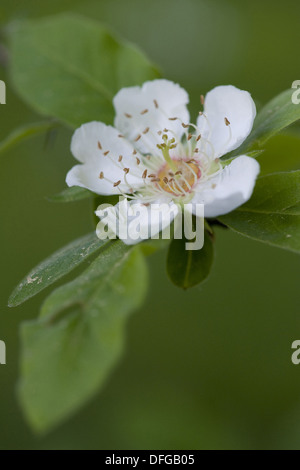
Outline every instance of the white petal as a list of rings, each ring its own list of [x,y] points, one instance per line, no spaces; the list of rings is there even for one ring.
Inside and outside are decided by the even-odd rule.
[[[256,114],[256,108],[253,100],[248,92],[230,85],[228,86],[220,86],[213,89],[206,95],[204,107],[204,115],[199,116],[197,124],[202,135],[210,141],[214,147],[215,153],[215,158],[226,154],[226,153],[239,147],[251,131]],[[230,126],[226,126],[225,122],[225,118],[230,122]]]
[[[134,147],[125,139],[119,137],[120,133],[114,128],[106,125],[100,122],[92,122],[83,125],[78,129],[74,133],[71,144],[71,150],[74,156],[84,164],[73,167],[67,175],[66,182],[69,186],[79,186],[84,187],[98,194],[120,194],[120,190],[124,191],[128,191],[131,186],[134,189],[143,185],[142,174],[145,168],[142,163],[138,167],[136,157],[139,156],[142,161],[141,155],[133,155]],[[121,183],[117,188],[112,185],[121,179]],[[101,171],[108,180],[99,178]],[[129,173],[125,176],[124,167],[129,169]],[[122,155],[122,162],[117,161]]]
[[[172,203],[168,204],[156,204],[147,206],[136,201],[129,202],[125,199],[112,208],[108,208],[108,216],[106,221],[108,224],[110,231],[114,231],[118,237],[122,239],[125,244],[130,245],[135,244],[147,239],[151,238],[168,228],[179,212],[178,206]],[[102,227],[101,223],[97,226],[98,233],[98,237]],[[100,207],[96,210],[96,215],[101,216]]]
[[[255,184],[256,179],[260,169],[258,162],[253,158],[246,156],[240,156],[233,160],[229,165],[225,167],[221,173],[209,181],[209,189],[206,182],[203,186],[203,190],[201,192],[201,182],[196,189],[200,192],[195,195],[193,202],[199,202],[204,204],[204,209],[205,217],[216,217],[230,212],[245,203],[251,197]]]
[[[134,144],[141,152],[146,153],[157,154],[158,150],[155,145],[162,142],[161,137],[156,133],[162,131],[166,128],[174,132],[179,141],[183,134],[183,129],[180,121],[185,123],[189,121],[189,113],[186,106],[189,101],[188,93],[177,84],[167,80],[162,79],[147,82],[141,87],[131,87],[121,89],[114,98],[113,102],[116,110],[115,125],[127,138],[133,142],[141,135],[141,138]],[[169,118],[178,117],[180,120],[169,120]],[[174,136],[170,131],[169,135],[171,139]]]

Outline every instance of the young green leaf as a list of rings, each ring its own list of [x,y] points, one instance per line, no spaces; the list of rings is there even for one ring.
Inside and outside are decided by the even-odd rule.
[[[22,374],[19,392],[21,403],[29,422],[34,430],[41,432],[47,431],[67,418],[86,402],[89,398],[103,386],[112,368],[120,357],[124,340],[124,325],[129,313],[136,309],[143,301],[146,289],[147,273],[145,262],[140,251],[118,241],[110,244],[81,276],[72,282],[61,287],[52,293],[43,306],[41,318],[37,321],[25,323],[22,328],[23,351],[22,358]]]
[[[100,24],[90,19],[68,14],[64,14],[44,19],[20,22],[11,29],[11,73],[17,91],[26,102],[43,115],[52,116],[73,127],[77,127],[83,123],[94,120],[112,123],[114,114],[112,99],[116,92],[123,87],[142,84],[145,80],[150,80],[158,77],[158,73],[154,66],[149,62],[141,52],[131,45],[123,43]]]
[[[264,176],[258,179],[252,198],[245,204],[231,213],[222,216],[218,218],[223,223],[237,232],[241,234],[259,241],[295,252],[300,253],[300,171],[294,171],[292,172],[280,173]]]
[[[56,202],[61,203],[72,202],[82,200],[88,198],[93,197],[93,193],[90,191],[84,188],[77,186],[72,186],[74,187],[67,188],[63,190],[59,193],[52,196],[47,196],[47,200],[51,202]]]
[[[292,100],[292,96],[295,90],[289,89],[277,96],[264,106],[258,114],[255,120],[252,132],[240,147],[232,152],[224,156],[224,160],[247,153],[250,149],[257,148],[261,148],[270,138],[300,119],[300,106],[293,103]]]
[[[167,260],[167,271],[170,279],[175,285],[184,289],[194,286],[204,281],[210,273],[213,262],[214,254],[214,250],[212,237],[205,229],[204,240],[204,246],[199,250],[185,250],[185,243],[188,241],[184,238],[180,239],[173,239],[170,245]]]
[[[26,124],[12,131],[4,140],[0,142],[0,153],[5,151],[14,145],[26,139],[42,133],[45,133],[51,130],[57,126],[57,123],[49,121],[45,121],[47,122],[42,122]]]
[[[94,232],[76,240],[54,253],[31,271],[20,283],[15,289],[11,295],[9,301],[9,306],[14,307],[24,302],[52,284],[78,266],[107,243],[107,240],[99,240]]]

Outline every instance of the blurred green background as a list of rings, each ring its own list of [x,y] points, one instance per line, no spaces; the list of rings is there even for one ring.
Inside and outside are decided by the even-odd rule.
[[[15,395],[19,349],[18,325],[22,320],[36,317],[45,292],[17,309],[7,309],[7,299],[15,284],[38,262],[67,242],[92,230],[89,202],[58,205],[48,203],[45,197],[63,189],[65,174],[74,162],[69,150],[71,132],[61,129],[46,145],[44,135],[23,143],[0,156],[1,258],[0,337],[7,345],[7,366],[0,366],[0,449],[300,449],[300,368],[291,364],[291,343],[300,337],[299,298],[299,259],[296,255],[263,245],[223,230],[217,231],[217,253],[213,272],[208,282],[187,292],[177,290],[167,279],[164,267],[165,252],[160,252],[150,259],[151,287],[145,306],[131,317],[127,330],[127,352],[103,390],[73,418],[45,437],[34,436],[25,423]],[[296,1],[220,0],[154,0],[150,2],[134,0],[55,0],[39,2],[35,0],[1,0],[0,19],[2,26],[17,18],[34,18],[69,10],[101,20],[129,40],[139,45],[162,69],[164,76],[180,83],[190,94],[193,112],[197,110],[200,94],[217,85],[229,83],[250,91],[258,102],[264,103],[299,79],[300,3]],[[0,109],[0,140],[18,124],[39,119],[15,96],[5,67],[0,67],[0,79],[7,81],[7,104]]]

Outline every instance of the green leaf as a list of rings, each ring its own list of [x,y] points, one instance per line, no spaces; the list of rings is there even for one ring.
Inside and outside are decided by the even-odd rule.
[[[35,431],[43,432],[50,429],[71,415],[104,385],[109,373],[119,358],[123,348],[124,336],[124,325],[129,313],[138,308],[143,300],[146,290],[147,272],[144,259],[140,251],[117,241],[109,245],[82,275],[74,281],[59,288],[50,295],[42,309],[41,318],[37,321],[25,323],[22,328],[23,351],[21,369],[22,375],[19,392],[20,400],[28,420]]]
[[[85,122],[96,120],[112,124],[114,113],[112,102],[113,96],[123,87],[142,84],[145,80],[149,80],[159,77],[156,69],[137,48],[131,45],[123,43],[97,22],[86,18],[70,14],[65,14],[37,20],[23,21],[13,25],[11,29],[11,73],[17,91],[26,102],[43,115],[52,116],[74,128]]]
[[[261,168],[260,175],[264,175],[277,172],[287,171],[300,169],[300,137],[292,134],[285,135],[279,135],[274,137],[265,144],[265,151],[261,158],[258,158]]]
[[[250,238],[275,246],[299,253],[300,253],[300,171],[280,173],[264,176],[258,179],[252,198],[245,204],[233,212],[223,216],[219,217],[219,220],[237,232]]]
[[[249,149],[257,148],[261,148],[269,139],[300,119],[300,105],[297,105],[292,102],[292,94],[296,91],[292,89],[288,89],[273,99],[266,105],[261,110],[256,117],[252,131],[248,137],[240,147],[232,152],[224,156],[224,160],[230,158],[247,153]]]
[[[180,239],[173,239],[170,245],[167,260],[167,272],[170,279],[177,286],[186,289],[194,286],[204,281],[208,276],[211,270],[214,256],[213,241],[212,237],[205,229],[204,240],[204,245],[202,249],[198,250],[185,250],[185,243],[188,241],[184,238]]]
[[[107,243],[107,240],[99,240],[94,232],[76,240],[54,253],[31,271],[21,282],[12,293],[9,300],[9,306],[14,307],[24,302],[52,284],[78,266]]]
[[[57,127],[57,123],[51,122],[38,122],[34,123],[26,124],[12,131],[4,140],[0,142],[0,153],[5,151],[14,145],[26,139],[42,133],[48,132],[54,128]]]
[[[74,187],[67,188],[60,192],[60,193],[50,196],[47,197],[47,200],[51,202],[56,202],[61,203],[72,202],[81,200],[92,197],[95,195],[90,191],[84,188],[78,186],[74,186]]]

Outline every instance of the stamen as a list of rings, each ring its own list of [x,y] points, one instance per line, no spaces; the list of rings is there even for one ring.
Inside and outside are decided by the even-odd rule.
[[[230,126],[230,122],[227,117],[224,118],[225,124],[226,126]]]
[[[190,126],[190,124],[186,124],[182,122],[182,124],[181,124],[183,128],[189,128]]]
[[[123,168],[124,173],[127,174],[129,173],[130,169],[128,168]]]
[[[114,187],[120,186],[118,185],[121,184],[121,180],[118,181],[113,184]]]

